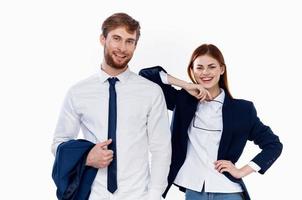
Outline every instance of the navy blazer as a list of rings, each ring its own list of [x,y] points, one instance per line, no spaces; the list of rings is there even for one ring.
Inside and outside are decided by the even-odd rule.
[[[282,150],[282,145],[279,140],[278,136],[275,135],[270,128],[262,123],[257,116],[253,103],[245,100],[233,99],[226,94],[222,110],[223,122],[223,130],[219,147],[217,160],[228,160],[235,164],[238,160],[248,140],[253,141],[262,150],[251,160],[261,167],[259,173],[264,174],[265,172],[274,162],[280,155]],[[173,111],[173,116],[171,124],[172,142],[172,157],[168,179],[168,186],[162,197],[165,197],[169,189],[173,183],[178,173],[186,158],[188,139],[188,129],[197,108],[198,100],[184,90],[177,90],[171,86],[163,83],[160,78],[159,72],[162,71],[166,72],[161,66],[154,67],[143,69],[139,72],[140,75],[158,84],[162,89],[164,94],[168,109]],[[249,195],[242,179],[236,179],[227,172],[223,174],[232,181],[240,184],[242,188],[246,200],[250,199]],[[181,192],[186,190],[180,186]]]
[[[91,186],[97,173],[97,169],[92,167],[86,166],[86,158],[89,152],[95,144],[90,142],[86,140],[78,139],[80,140],[72,140],[60,144],[57,149],[56,156],[54,164],[52,173],[52,177],[56,185],[57,189],[57,198],[60,200],[87,200],[89,197],[91,189]]]

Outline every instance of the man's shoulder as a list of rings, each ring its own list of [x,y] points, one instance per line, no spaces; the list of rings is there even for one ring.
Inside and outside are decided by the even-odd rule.
[[[95,74],[89,76],[77,82],[73,85],[72,85],[70,89],[74,91],[84,89],[87,87],[89,87],[95,84],[99,81],[99,77],[96,72]]]
[[[160,86],[153,82],[133,72],[131,72],[131,79],[133,83],[134,83],[139,87],[143,87],[147,90],[151,92],[154,91],[152,92],[157,92],[161,91],[161,90]]]

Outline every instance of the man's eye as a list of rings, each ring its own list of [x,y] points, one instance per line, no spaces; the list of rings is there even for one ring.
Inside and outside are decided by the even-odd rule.
[[[127,41],[128,44],[133,45],[135,42],[132,40]]]

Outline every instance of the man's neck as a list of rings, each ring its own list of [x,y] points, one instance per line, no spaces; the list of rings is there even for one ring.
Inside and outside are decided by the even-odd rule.
[[[101,66],[101,69],[109,75],[114,77],[122,73],[127,70],[128,66],[123,67],[125,68],[117,69],[112,67],[104,62],[103,62]]]

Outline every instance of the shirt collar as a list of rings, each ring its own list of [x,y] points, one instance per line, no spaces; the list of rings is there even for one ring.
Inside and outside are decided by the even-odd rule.
[[[214,99],[213,100],[217,102],[220,102],[222,105],[224,103],[225,95],[225,93],[223,89],[221,87],[220,90],[221,91],[219,95]]]
[[[210,101],[204,101],[199,103],[199,105],[203,107],[205,106],[212,109],[216,112],[220,111],[222,108],[224,101],[225,97],[225,93],[223,89],[221,87],[220,89],[220,93],[217,97]]]
[[[118,77],[119,81],[120,82],[126,82],[128,79],[131,73],[130,69],[129,68],[128,66],[127,69],[123,72],[116,76],[117,79]],[[100,67],[98,75],[100,79],[100,80],[102,83],[106,82],[108,78],[112,77],[103,70]]]

